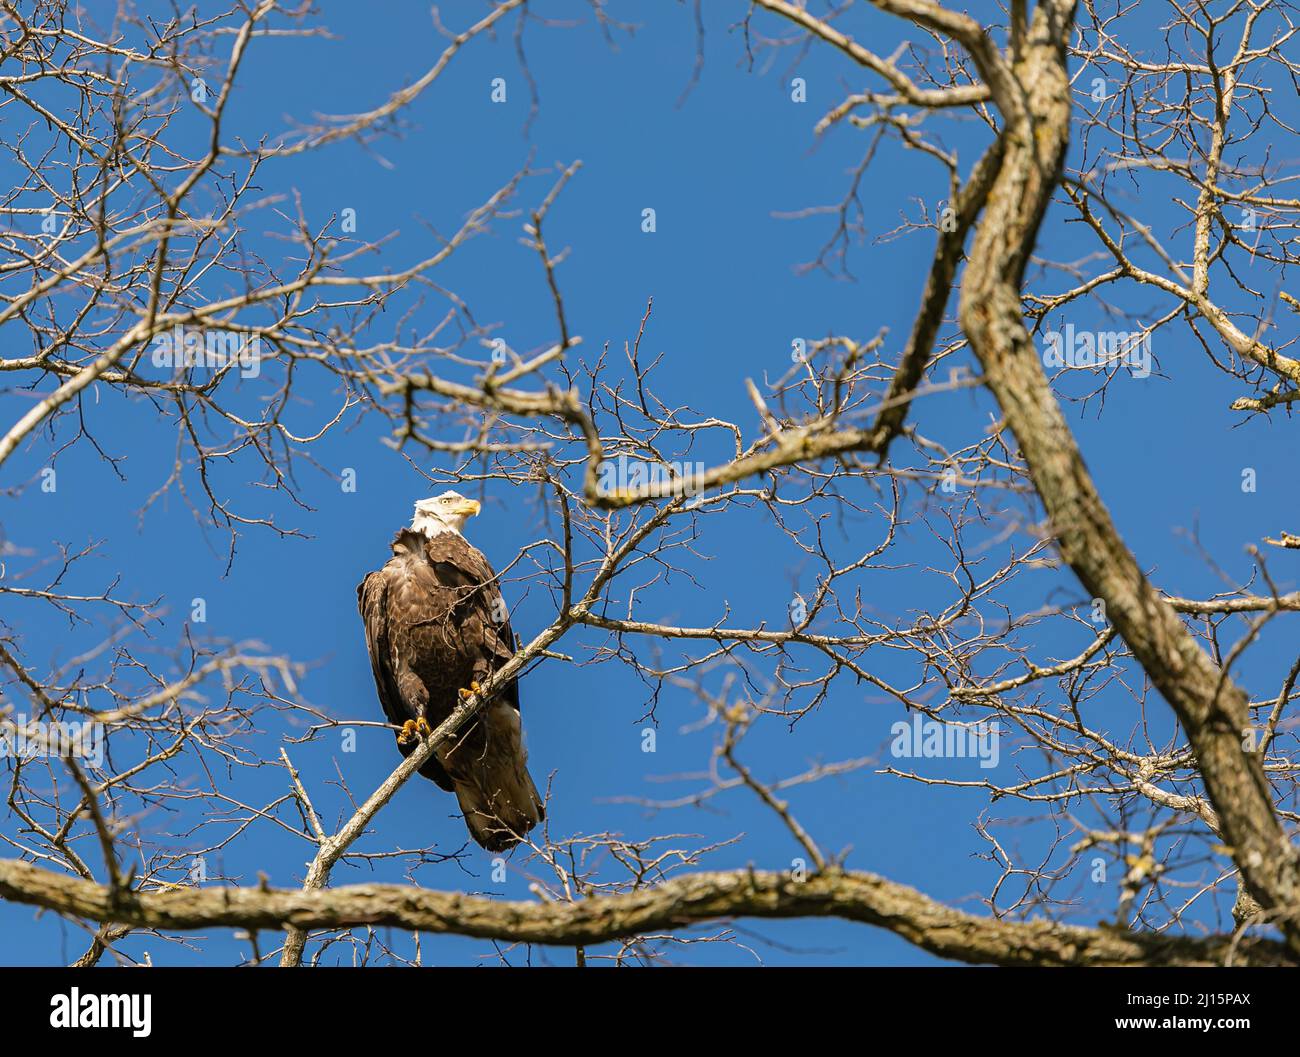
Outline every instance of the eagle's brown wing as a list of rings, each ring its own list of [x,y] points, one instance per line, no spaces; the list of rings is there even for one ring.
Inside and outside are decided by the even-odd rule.
[[[412,675],[408,670],[401,679],[398,670],[402,663],[395,650],[390,627],[389,583],[402,572],[391,562],[381,570],[368,574],[357,587],[358,607],[365,629],[367,646],[378,696],[385,715],[389,722],[400,728],[408,719],[419,719],[423,714],[422,703],[415,694],[402,692],[402,682],[412,683]],[[437,758],[431,756],[418,772],[447,791],[454,791],[454,784]],[[399,741],[397,745],[405,758],[415,749],[415,742],[403,743]]]
[[[441,586],[454,590],[454,600],[450,606],[449,619],[461,632],[460,638],[473,653],[477,678],[484,671],[494,671],[514,657],[515,639],[497,577],[487,560],[480,552],[461,537],[449,532],[432,537],[425,546],[425,554]],[[516,679],[496,695],[519,708]]]
[[[545,816],[542,801],[526,768],[527,755],[522,740],[517,678],[494,692],[493,697],[453,745],[439,755],[452,780],[470,832],[481,846],[493,851],[511,847]],[[486,558],[459,535],[447,532],[431,537],[425,547],[425,557],[447,599],[446,620],[447,636],[458,643],[458,666],[469,666],[472,681],[486,679],[515,655],[515,640],[497,578]]]

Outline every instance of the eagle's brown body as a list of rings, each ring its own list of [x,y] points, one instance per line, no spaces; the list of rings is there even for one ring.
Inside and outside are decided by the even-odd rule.
[[[404,528],[392,542],[393,556],[380,571],[369,573],[358,587],[358,600],[379,697],[388,720],[398,726],[422,718],[435,729],[459,703],[459,691],[485,679],[514,656],[514,638],[496,578],[485,557],[456,532],[428,535]],[[420,769],[421,774],[457,796],[471,836],[486,849],[496,851],[510,847],[543,818],[543,805],[526,768],[526,754],[522,742],[517,681],[511,680],[454,738],[448,739]],[[414,751],[416,742],[398,742],[404,756]]]

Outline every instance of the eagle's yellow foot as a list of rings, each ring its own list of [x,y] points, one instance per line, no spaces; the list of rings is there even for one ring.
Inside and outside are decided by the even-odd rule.
[[[481,686],[476,680],[471,682],[469,689],[460,689],[458,692],[461,699],[465,700],[472,696],[481,692]]]
[[[408,719],[403,725],[397,737],[397,741],[399,745],[405,745],[418,738],[419,734],[419,730],[417,721]]]
[[[416,730],[421,737],[428,737],[434,732],[425,717],[421,716],[415,723]]]

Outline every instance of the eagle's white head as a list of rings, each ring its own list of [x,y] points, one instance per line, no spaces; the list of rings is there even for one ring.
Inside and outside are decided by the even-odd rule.
[[[438,496],[417,501],[414,507],[415,512],[411,528],[428,536],[446,532],[460,534],[467,520],[480,512],[481,505],[478,501],[467,498],[454,491],[450,490]]]

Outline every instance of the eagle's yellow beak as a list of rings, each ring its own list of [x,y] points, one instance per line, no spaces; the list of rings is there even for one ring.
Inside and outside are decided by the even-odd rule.
[[[452,508],[452,512],[459,515],[464,515],[468,517],[476,516],[481,511],[481,502],[471,499],[464,499]]]

